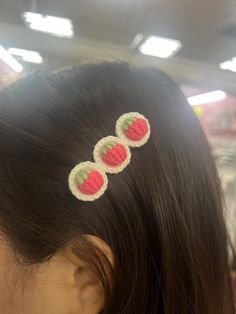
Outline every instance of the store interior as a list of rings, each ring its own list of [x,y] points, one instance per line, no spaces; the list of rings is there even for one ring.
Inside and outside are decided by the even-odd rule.
[[[29,73],[40,70],[52,70],[80,62],[107,58],[124,59],[137,66],[151,66],[159,68],[171,76],[181,87],[202,124],[212,147],[212,151],[217,163],[226,201],[225,209],[229,231],[233,245],[236,249],[236,72],[236,2],[231,0],[200,0],[196,1],[182,0],[76,0],[0,0],[0,89],[25,76]],[[236,263],[232,257],[232,265]]]

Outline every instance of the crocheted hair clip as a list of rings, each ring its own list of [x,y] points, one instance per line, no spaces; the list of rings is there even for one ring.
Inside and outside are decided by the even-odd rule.
[[[141,114],[137,112],[130,112],[124,114],[117,120],[115,130],[116,136],[108,136],[101,139],[94,147],[93,154],[94,162],[89,161],[78,163],[71,171],[68,178],[69,188],[72,194],[78,199],[85,201],[93,201],[101,197],[107,189],[108,183],[108,179],[106,173],[116,174],[124,170],[130,162],[131,158],[131,152],[129,147],[141,147],[147,142],[150,136],[150,125],[148,120]]]

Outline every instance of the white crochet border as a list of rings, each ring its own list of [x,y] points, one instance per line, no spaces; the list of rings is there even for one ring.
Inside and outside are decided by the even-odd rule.
[[[105,172],[114,174],[123,171],[123,169],[127,167],[127,166],[130,162],[131,158],[131,153],[129,148],[123,140],[118,137],[112,136],[108,136],[103,138],[95,145],[93,152],[93,156],[95,161],[100,167]],[[111,140],[121,144],[125,146],[127,153],[127,157],[124,162],[120,165],[116,166],[109,166],[104,163],[101,158],[99,153],[102,146]]]
[[[124,114],[117,120],[115,129],[116,135],[124,141],[128,146],[133,147],[140,147],[144,145],[148,140],[150,136],[151,130],[149,122],[143,115],[137,112],[130,112]],[[148,125],[148,131],[144,138],[139,141],[133,141],[127,138],[123,132],[122,129],[122,123],[128,118],[133,116],[139,118],[144,118]]]
[[[78,164],[72,169],[69,175],[68,181],[70,190],[75,197],[83,201],[92,201],[101,197],[107,189],[108,181],[107,177],[105,173],[96,163],[88,161],[86,161]],[[85,167],[88,167],[93,169],[99,171],[103,177],[104,181],[104,183],[100,190],[95,193],[96,194],[89,195],[81,193],[78,188],[75,182],[76,175],[77,175],[79,170],[80,170]]]

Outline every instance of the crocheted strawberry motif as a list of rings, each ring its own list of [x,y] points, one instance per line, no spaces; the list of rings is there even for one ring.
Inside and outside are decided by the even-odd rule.
[[[76,178],[78,186],[79,191],[84,194],[89,194],[89,195],[97,193],[100,190],[104,183],[104,181],[103,177],[99,171],[94,169],[86,168],[82,168],[78,173]]]
[[[101,147],[100,155],[103,162],[108,165],[111,166],[117,166],[121,164],[127,157],[127,153],[126,149],[124,145],[115,141],[109,141]]]
[[[142,139],[147,134],[148,130],[148,125],[145,119],[137,117],[130,117],[123,121],[121,128],[122,130],[122,131],[128,139],[132,140],[133,141],[138,141]]]

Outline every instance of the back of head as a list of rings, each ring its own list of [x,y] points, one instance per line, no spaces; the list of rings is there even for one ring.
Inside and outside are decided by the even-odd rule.
[[[215,167],[208,144],[196,117],[181,91],[166,75],[156,69],[142,69],[134,68],[124,62],[103,62],[95,64],[84,64],[52,73],[37,73],[19,81],[0,93],[0,217],[1,229],[8,238],[17,255],[28,263],[39,263],[50,258],[72,239],[77,239],[76,254],[94,265],[103,286],[106,296],[103,313],[119,313],[211,314],[231,313],[227,258],[227,238],[223,217],[220,190]],[[102,137],[114,134],[115,123],[120,116],[128,112],[139,112],[148,118],[151,128],[151,135],[147,144],[140,148],[132,150],[131,162],[125,170],[118,174],[109,175],[109,186],[102,197],[93,202],[84,202],[77,199],[70,193],[67,180],[70,170],[81,161],[92,160],[92,149]],[[82,235],[87,234],[97,236],[110,246],[114,259],[110,280],[104,260],[93,254],[95,250]]]

